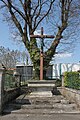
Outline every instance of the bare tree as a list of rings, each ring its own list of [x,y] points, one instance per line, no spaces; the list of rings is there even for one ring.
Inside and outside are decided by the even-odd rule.
[[[10,50],[9,48],[5,48],[1,46],[0,47],[0,63],[4,65],[6,69],[9,68],[15,68],[17,63],[17,62],[21,62],[22,63],[24,59],[24,63],[25,62],[28,60],[28,56],[25,51],[19,52],[21,51],[15,50]]]
[[[53,16],[58,12],[55,12],[55,9],[58,8],[59,18],[60,19],[59,23],[56,28],[55,33],[55,37],[52,42],[50,46],[48,48],[44,53],[44,78],[45,76],[47,67],[48,67],[50,62],[56,51],[57,46],[59,45],[61,40],[63,37],[63,33],[68,26],[69,19],[69,15],[70,15],[72,10],[72,12],[74,11],[72,5],[73,3],[75,6],[74,2],[76,1],[72,0],[38,0],[19,0],[15,1],[11,0],[1,0],[1,11],[5,13],[4,15],[6,19],[7,22],[10,23],[16,32],[18,37],[18,35],[20,36],[22,41],[26,47],[30,54],[31,60],[32,60],[35,71],[35,76],[38,77],[39,77],[39,65],[40,61],[39,58],[39,53],[40,51],[37,44],[36,39],[30,39],[29,35],[32,34],[34,34],[34,32],[39,26],[41,22],[45,20],[45,18],[48,18],[48,23],[52,21],[53,23],[54,19],[58,19],[56,18],[51,17]],[[7,11],[4,11],[5,10]],[[58,15],[57,16],[58,18]]]

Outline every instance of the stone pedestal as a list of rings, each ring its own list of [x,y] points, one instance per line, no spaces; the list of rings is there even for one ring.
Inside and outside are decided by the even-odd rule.
[[[50,91],[54,88],[52,87],[55,87],[55,81],[49,80],[40,80],[42,81],[36,80],[31,80],[33,81],[28,81],[28,87],[32,89],[34,91]]]

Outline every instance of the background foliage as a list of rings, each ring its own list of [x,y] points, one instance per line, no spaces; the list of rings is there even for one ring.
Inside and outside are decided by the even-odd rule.
[[[27,55],[26,51],[12,50],[11,50],[8,48],[6,48],[2,46],[0,46],[0,63],[2,64],[7,68],[15,68],[16,64],[19,63],[23,63],[28,64],[28,53]]]

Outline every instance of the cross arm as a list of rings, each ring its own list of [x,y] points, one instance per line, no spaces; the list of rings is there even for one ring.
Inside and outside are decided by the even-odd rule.
[[[54,36],[52,35],[30,35],[30,38],[54,38]]]

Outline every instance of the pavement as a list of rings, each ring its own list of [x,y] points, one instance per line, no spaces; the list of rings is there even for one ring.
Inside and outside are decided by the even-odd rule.
[[[9,115],[0,116],[0,120],[80,120],[80,114],[58,114],[46,115],[42,115],[36,114],[38,115],[33,114],[35,115],[31,114],[7,114]]]

